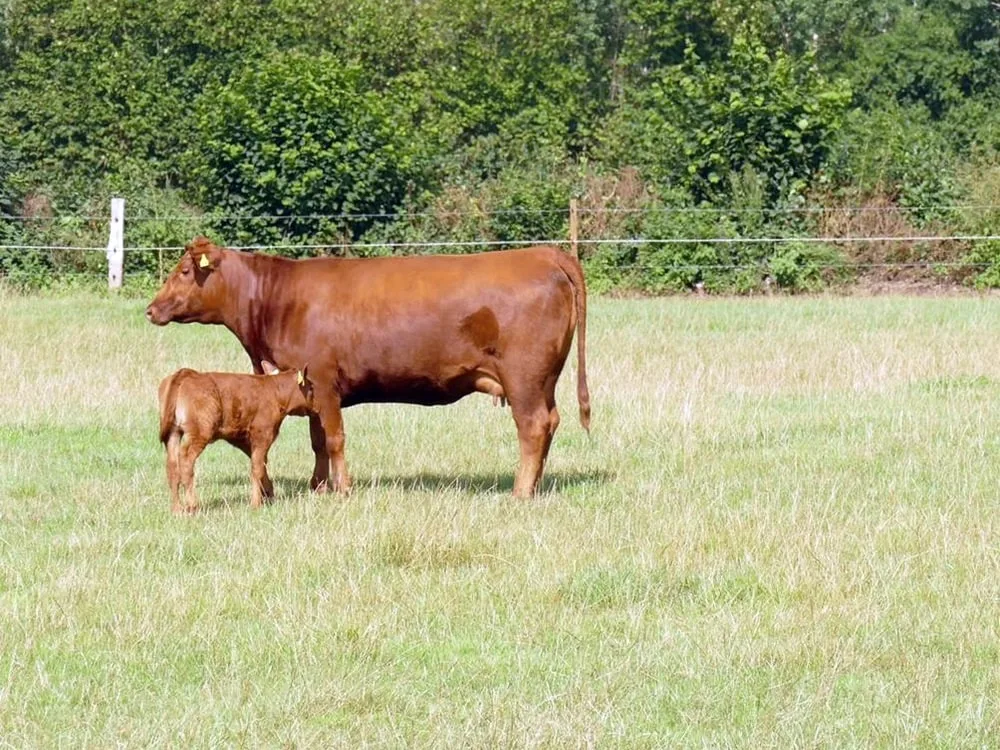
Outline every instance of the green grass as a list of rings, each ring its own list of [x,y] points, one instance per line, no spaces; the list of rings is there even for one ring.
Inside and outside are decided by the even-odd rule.
[[[247,371],[245,356],[232,336],[218,327],[147,325],[142,301],[82,295],[48,298],[0,297],[0,747],[390,746],[395,747],[997,747],[1000,725],[1000,307],[992,298],[855,298],[592,301],[588,350],[594,417],[592,440],[578,426],[571,367],[559,385],[562,417],[542,495],[529,503],[509,498],[518,449],[510,413],[477,396],[443,409],[367,405],[346,411],[348,461],[357,485],[352,497],[312,496],[306,487],[312,464],[306,420],[289,419],[270,457],[277,502],[259,513],[249,510],[249,461],[225,444],[210,445],[197,467],[204,512],[193,518],[172,517],[156,423],[156,384],[177,366]]]

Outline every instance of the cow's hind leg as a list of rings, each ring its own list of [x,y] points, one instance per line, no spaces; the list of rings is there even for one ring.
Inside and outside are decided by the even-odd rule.
[[[327,436],[320,417],[316,414],[311,414],[309,418],[311,443],[315,460],[314,471],[310,481],[310,488],[318,492],[324,492],[330,489],[329,477],[330,473],[330,458],[327,445]]]
[[[542,472],[547,444],[550,440],[548,410],[544,408],[536,407],[514,411],[520,446],[520,461],[515,480],[513,493],[517,498],[530,498],[534,493]]]
[[[546,454],[551,441],[550,422],[550,410],[543,389],[506,389],[518,433],[520,448],[520,461],[515,479],[513,493],[516,497],[527,498],[533,495],[540,478]]]
[[[339,398],[330,400],[316,407],[322,421],[322,429],[326,437],[326,452],[333,469],[333,478],[332,489],[343,494],[350,492],[351,482],[346,465],[345,452],[345,435]]]
[[[544,443],[542,459],[542,471],[544,471],[544,465],[547,460],[548,455],[554,435],[560,423],[560,417],[555,400],[555,391],[558,375],[550,375],[546,380],[544,390],[546,406],[548,410],[548,433]]]
[[[519,389],[515,388],[513,394],[509,388],[511,406],[518,432],[521,456],[513,491],[515,496],[523,498],[531,497],[540,483],[553,437],[560,420],[554,397],[556,376],[548,376],[542,388]]]

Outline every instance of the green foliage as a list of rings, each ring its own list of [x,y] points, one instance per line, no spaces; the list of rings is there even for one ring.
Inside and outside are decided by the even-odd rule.
[[[853,80],[857,82],[859,99],[867,106],[878,107],[893,101],[903,105],[923,104],[934,117],[940,117],[949,109],[961,102],[970,85],[974,66],[972,54],[960,47],[956,29],[944,13],[927,12],[911,8],[902,13],[888,33],[875,36],[863,47],[849,69]]]
[[[834,248],[823,244],[791,242],[784,245],[768,259],[768,265],[771,276],[779,288],[793,292],[808,291],[817,291],[831,281],[847,279],[847,275],[843,256]]]
[[[974,180],[974,184],[970,187],[971,199],[978,207],[963,214],[963,230],[971,234],[982,236],[1000,236],[1000,164],[994,163],[991,169],[978,169],[964,178]],[[973,282],[979,288],[1000,288],[1000,241],[994,240],[975,241],[963,259],[969,263],[975,264]]]
[[[446,243],[428,251],[466,253],[490,249],[478,241],[494,243],[519,243],[564,238],[567,233],[569,201],[574,192],[575,175],[572,171],[553,167],[543,161],[534,165],[526,163],[512,164],[498,174],[465,187],[456,186],[437,196],[425,195],[420,199],[408,201],[398,220],[374,225],[363,237],[363,244],[386,245],[359,250],[360,254],[379,254],[390,252],[390,243]],[[456,242],[469,244],[448,246]]]
[[[828,161],[828,174],[834,184],[848,184],[861,192],[889,194],[902,205],[920,209],[914,213],[925,222],[943,216],[925,207],[954,205],[959,199],[956,175],[956,162],[946,135],[932,120],[929,111],[923,106],[904,107],[888,104],[878,110],[869,112],[858,110],[851,113]]]
[[[196,138],[188,153],[189,180],[200,203],[230,214],[272,217],[255,223],[251,231],[230,221],[221,221],[220,228],[234,234],[234,240],[267,241],[295,238],[314,241],[357,236],[374,222],[364,214],[392,212],[421,179],[423,163],[418,142],[411,138],[413,115],[407,95],[395,89],[371,90],[357,67],[343,65],[331,57],[293,54],[271,56],[226,85],[205,93],[196,109]],[[320,217],[331,214],[359,214],[341,223]],[[285,221],[284,216],[305,217]]]
[[[563,148],[580,148],[592,127],[595,119],[607,106],[610,73],[606,64],[607,40],[602,27],[607,12],[599,0],[494,0],[486,4],[478,0],[439,0],[428,5],[436,33],[430,38],[425,61],[432,75],[433,94],[444,120],[457,131],[462,141],[496,132],[506,122],[533,108],[547,109],[549,117],[559,117],[567,139]]]
[[[1000,241],[983,241],[975,243],[965,259],[967,263],[974,264],[976,271],[974,278],[974,285],[979,289],[994,288],[1000,288]]]
[[[16,170],[16,160],[6,134],[0,132],[0,243],[7,244],[15,241],[20,237],[22,226],[19,222],[10,218],[17,213],[17,190],[13,183],[14,174]]]
[[[41,243],[103,246],[105,223],[69,216],[104,216],[110,194],[125,195],[129,208],[128,245],[177,246],[201,231],[232,244],[356,243],[355,254],[392,253],[397,242],[503,242],[566,237],[568,199],[586,194],[588,178],[637,170],[653,208],[710,209],[716,213],[618,217],[595,239],[789,237],[818,228],[776,212],[820,197],[840,204],[870,197],[911,209],[915,226],[964,228],[967,219],[953,211],[924,209],[961,202],[974,191],[963,174],[990,169],[1000,157],[1000,19],[991,0],[735,0],[726,3],[689,0],[329,0],[161,0],[118,0],[111,9],[89,0],[7,0],[0,8],[0,210],[35,216],[30,222],[0,220],[0,244]],[[768,276],[787,289],[811,288],[827,275],[814,273],[813,248],[739,243],[626,243],[586,254],[598,285],[662,291],[692,288],[756,291]],[[23,273],[40,283],[51,274],[91,271],[100,266],[100,254],[0,252],[0,273]],[[128,255],[126,274],[156,274],[172,260],[151,252]],[[306,218],[340,213],[381,215],[337,220]],[[482,243],[449,248],[464,251],[486,248]]]
[[[627,102],[612,119],[602,141],[611,164],[634,163],[659,185],[683,185],[698,200],[725,200],[730,175],[748,167],[764,177],[769,201],[800,199],[813,173],[820,167],[850,95],[843,82],[830,82],[820,75],[808,57],[798,60],[780,51],[770,51],[761,43],[742,36],[735,39],[723,64],[710,64],[698,57],[694,47],[688,46],[683,63],[667,69],[647,87],[631,92]]]

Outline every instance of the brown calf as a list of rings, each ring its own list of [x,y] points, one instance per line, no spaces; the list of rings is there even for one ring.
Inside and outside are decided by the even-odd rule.
[[[174,512],[196,512],[198,505],[194,484],[194,464],[207,444],[222,439],[237,447],[252,459],[251,507],[261,507],[263,497],[273,497],[273,485],[266,472],[267,455],[286,415],[306,415],[312,408],[313,388],[305,370],[281,372],[270,362],[261,362],[262,369],[269,375],[255,375],[211,372],[203,373],[184,368],[165,378],[159,386],[160,438],[166,449],[166,466]],[[185,507],[180,504],[179,485],[186,487]]]

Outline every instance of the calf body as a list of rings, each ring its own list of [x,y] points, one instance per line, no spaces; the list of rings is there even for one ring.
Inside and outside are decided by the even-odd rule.
[[[253,375],[209,372],[203,373],[188,369],[181,369],[164,379],[159,386],[160,438],[166,449],[166,468],[174,512],[195,512],[198,506],[194,480],[194,464],[208,443],[223,439],[243,451],[251,460],[251,506],[261,507],[264,497],[273,497],[273,486],[266,470],[267,454],[279,432],[282,421],[290,414],[305,415],[311,407],[312,385],[303,371],[278,372],[270,363],[263,363],[270,375]],[[180,485],[185,487],[185,503],[180,502]]]
[[[152,324],[185,323],[222,324],[237,336],[258,372],[261,358],[286,368],[309,361],[315,386],[315,409],[309,424],[316,461],[311,486],[346,491],[350,482],[345,462],[342,408],[365,402],[400,402],[430,406],[451,403],[475,391],[511,406],[521,448],[521,458],[513,493],[529,497],[536,489],[559,419],[554,392],[576,330],[578,355],[577,386],[581,423],[589,429],[590,405],[585,370],[586,287],[578,260],[551,246],[459,256],[422,256],[358,259],[319,258],[296,260],[224,249],[199,236],[188,245],[187,252],[145,312]]]

